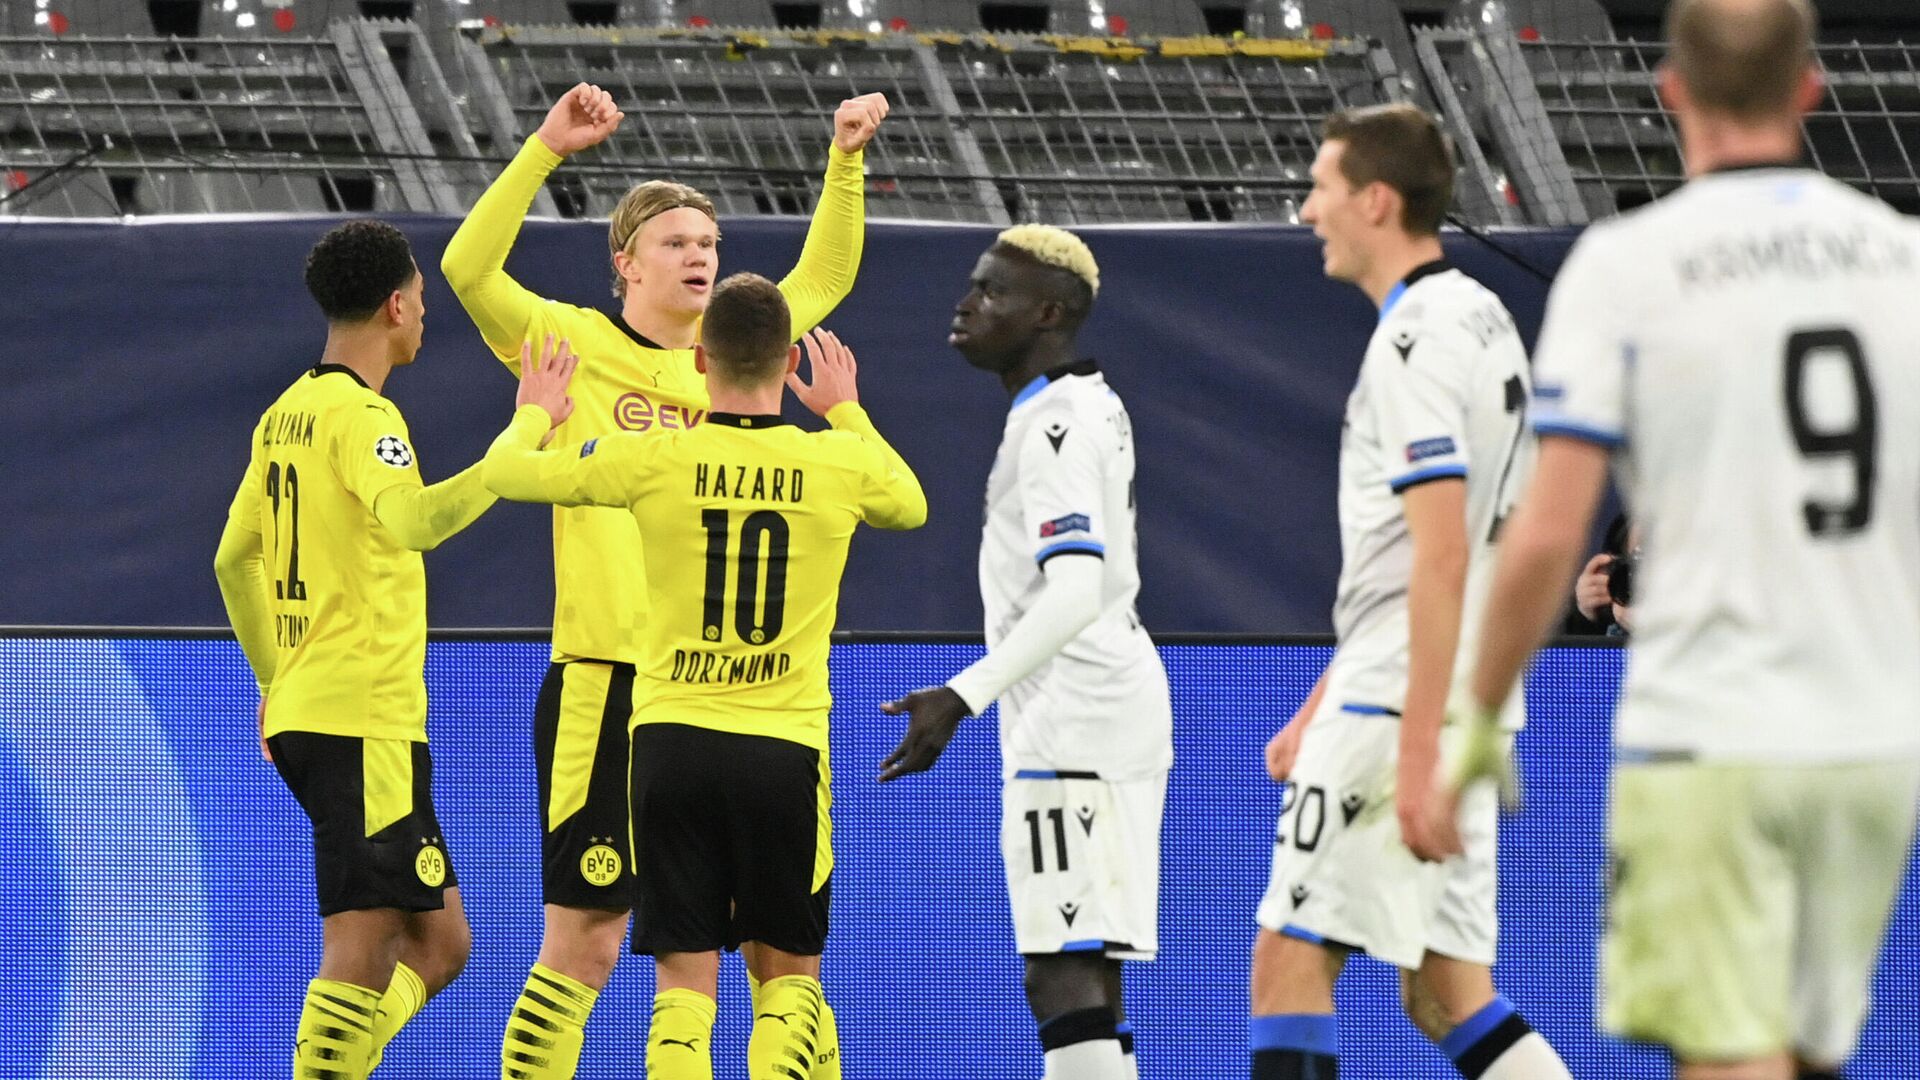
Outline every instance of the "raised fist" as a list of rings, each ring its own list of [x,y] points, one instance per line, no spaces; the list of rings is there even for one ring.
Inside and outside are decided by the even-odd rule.
[[[619,126],[624,116],[614,103],[611,94],[594,85],[581,82],[566,92],[552,107],[536,133],[542,142],[554,153],[564,157],[599,144]]]
[[[845,100],[838,107],[834,116],[834,145],[844,153],[851,154],[864,148],[891,109],[884,93],[871,93]]]

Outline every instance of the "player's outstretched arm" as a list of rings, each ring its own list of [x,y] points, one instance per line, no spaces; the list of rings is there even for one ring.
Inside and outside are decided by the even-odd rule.
[[[644,439],[625,432],[588,441],[574,453],[547,453],[540,450],[573,410],[568,385],[578,362],[567,342],[548,338],[537,356],[528,342],[522,346],[522,377],[512,421],[496,439],[479,465],[488,490],[510,500],[572,506],[629,506],[646,475],[661,439]]]
[[[881,705],[885,713],[909,715],[908,729],[896,749],[882,763],[880,780],[884,782],[931,768],[965,715],[977,715],[1014,684],[1030,676],[1099,617],[1104,566],[1101,558],[1091,554],[1062,554],[1049,560],[1044,568],[1045,584],[1031,606],[989,653],[950,680],[946,686],[918,690],[897,701]]]
[[[977,715],[1014,684],[1031,675],[1098,618],[1104,566],[1100,558],[1090,554],[1067,554],[1050,559],[1045,568],[1046,583],[1031,606],[989,653],[941,687],[924,688],[881,706],[885,713],[909,716],[908,728],[896,749],[882,761],[879,780],[885,782],[932,768],[965,715]]]
[[[517,155],[479,200],[447,245],[441,263],[442,272],[490,347],[518,374],[518,347],[530,331],[543,300],[506,274],[504,264],[533,200],[548,175],[568,155],[598,144],[616,130],[624,116],[606,91],[583,82],[570,89],[553,106],[537,133],[527,139]]]
[[[492,506],[497,498],[483,484],[479,464],[475,463],[452,477],[432,485],[390,487],[377,496],[373,507],[375,518],[407,548],[420,552],[430,551],[468,526]]]
[[[858,402],[857,361],[853,353],[831,331],[815,329],[801,338],[813,382],[802,381],[797,371],[789,374],[787,384],[806,408],[828,421],[835,429],[855,435],[879,452],[879,462],[868,474],[861,505],[862,519],[876,527],[899,530],[918,528],[926,522],[928,510],[924,489],[906,462],[879,433]]]
[[[875,93],[844,100],[834,114],[834,133],[822,195],[814,211],[799,262],[778,285],[789,303],[794,339],[823,321],[852,290],[862,256],[864,241],[864,149],[891,108],[884,94]]]

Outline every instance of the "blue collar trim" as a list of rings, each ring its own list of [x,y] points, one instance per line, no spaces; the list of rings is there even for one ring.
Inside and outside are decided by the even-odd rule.
[[[1396,283],[1384,299],[1379,312],[1379,321],[1384,322],[1393,308],[1397,304],[1407,291],[1408,287],[1405,281]]]
[[[1390,312],[1406,293],[1411,285],[1426,277],[1445,272],[1454,269],[1445,259],[1429,261],[1415,268],[1393,287],[1382,302],[1380,310],[1380,321],[1384,322]]]
[[[1038,375],[1020,390],[1013,399],[1010,410],[1016,408],[1043,390],[1052,381],[1049,374]]]

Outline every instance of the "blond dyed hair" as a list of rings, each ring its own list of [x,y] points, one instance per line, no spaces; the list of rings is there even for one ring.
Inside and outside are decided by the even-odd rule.
[[[1091,251],[1081,239],[1072,233],[1052,225],[1025,224],[1006,229],[997,236],[996,243],[1018,250],[1046,265],[1067,271],[1083,281],[1096,298],[1099,290],[1099,268]]]
[[[633,238],[650,219],[671,210],[690,207],[699,210],[717,223],[717,216],[712,202],[705,194],[690,186],[669,180],[652,180],[636,185],[625,194],[610,215],[609,226],[610,256],[626,251]],[[612,275],[612,292],[617,299],[624,299],[627,282],[615,269]]]

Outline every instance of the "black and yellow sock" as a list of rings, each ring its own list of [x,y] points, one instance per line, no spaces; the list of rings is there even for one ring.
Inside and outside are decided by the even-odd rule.
[[[376,1069],[381,1063],[385,1049],[401,1028],[421,1010],[426,1000],[424,982],[416,972],[403,963],[396,963],[393,976],[377,1007],[373,1029],[373,1048],[369,1061],[369,1073]]]
[[[842,1070],[836,1018],[833,1009],[823,998],[814,1066],[809,1080],[842,1080]],[[748,970],[747,975],[755,1016],[758,1012],[760,983]]]
[[[809,976],[791,975],[767,981],[759,990],[749,1045],[748,1062],[750,1080],[810,1080],[818,1053],[819,1036],[824,1000],[819,980]]]
[[[654,999],[645,1063],[647,1080],[712,1080],[713,1072],[710,1042],[711,1031],[717,1011],[717,1003],[706,995],[690,989],[675,988],[658,992]]]
[[[501,1050],[501,1080],[570,1080],[576,1073],[584,1039],[584,1027],[599,992],[560,972],[536,963],[531,969],[524,988],[509,1017]]]
[[[375,990],[334,980],[316,978],[310,982],[300,1017],[293,1066],[294,1080],[366,1080],[370,1071],[375,1011],[382,995]]]
[[[810,1080],[841,1080],[842,1074],[836,1019],[832,1007],[822,999],[821,1011],[814,1065]]]

